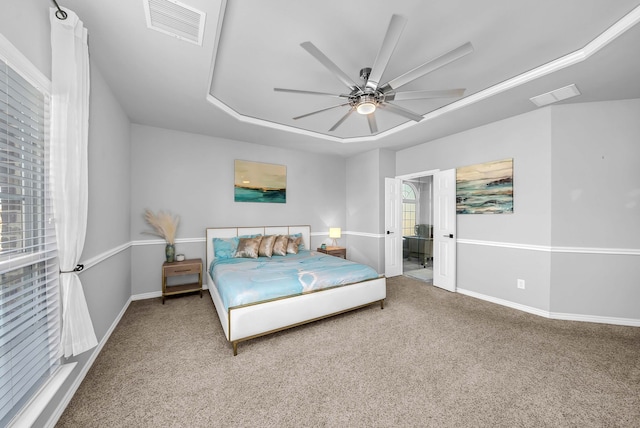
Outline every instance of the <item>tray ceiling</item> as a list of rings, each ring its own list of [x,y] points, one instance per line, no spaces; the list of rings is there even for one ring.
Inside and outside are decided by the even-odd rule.
[[[201,46],[147,28],[143,0],[111,0],[108,14],[103,3],[80,0],[62,0],[62,6],[73,9],[89,29],[91,56],[132,122],[242,141],[321,152],[348,155],[373,148],[403,148],[538,108],[528,99],[575,83],[581,95],[560,103],[640,98],[640,56],[636,53],[640,42],[640,0],[562,0],[520,1],[495,0],[489,3],[470,0],[401,0],[392,2],[369,0],[306,2],[286,0],[181,0],[180,4],[202,11],[207,16]],[[275,87],[334,93],[348,93],[347,88],[300,44],[309,40],[357,83],[360,69],[373,65],[393,13],[408,19],[382,79],[383,83],[469,41],[474,52],[404,86],[405,91],[466,88],[465,96],[459,99],[394,101],[424,117],[419,123],[383,111],[377,112],[378,133],[371,135],[366,117],[354,113],[332,133],[328,130],[347,112],[339,107],[294,121],[294,117],[339,104],[331,97],[275,92]]]

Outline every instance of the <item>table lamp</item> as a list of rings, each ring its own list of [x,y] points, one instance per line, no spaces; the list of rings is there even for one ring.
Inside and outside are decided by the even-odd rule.
[[[333,227],[329,229],[329,238],[333,238],[332,245],[333,246],[337,246],[337,241],[341,236],[341,228],[337,227]]]

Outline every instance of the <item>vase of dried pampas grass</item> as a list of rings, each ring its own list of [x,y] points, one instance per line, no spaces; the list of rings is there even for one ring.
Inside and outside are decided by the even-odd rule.
[[[170,263],[174,262],[175,258],[175,245],[173,244],[166,244],[165,251],[166,262]]]
[[[153,231],[149,233],[162,237],[166,242],[165,253],[166,261],[170,263],[174,262],[175,258],[175,238],[177,229],[179,222],[179,217],[175,216],[168,212],[159,211],[157,214],[147,209],[145,212],[144,216],[147,223],[152,226]]]

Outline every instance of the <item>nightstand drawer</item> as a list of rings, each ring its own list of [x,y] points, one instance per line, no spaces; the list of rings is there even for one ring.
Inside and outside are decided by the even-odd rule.
[[[164,266],[164,275],[167,276],[190,275],[191,274],[200,274],[202,267],[201,263],[198,259],[197,261],[193,261],[175,262]]]
[[[202,259],[189,259],[181,262],[163,263],[162,270],[162,303],[164,304],[166,296],[176,295],[198,291],[200,292],[200,297],[202,297]],[[179,278],[176,280],[183,284],[168,284],[168,278],[175,279],[175,277],[183,276],[187,277],[197,275],[197,282],[184,283],[188,278]]]

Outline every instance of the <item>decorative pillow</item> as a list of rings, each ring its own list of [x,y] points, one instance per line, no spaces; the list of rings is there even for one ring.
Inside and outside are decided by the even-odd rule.
[[[259,234],[250,234],[246,235],[241,235],[237,237],[239,238],[251,238],[260,237],[263,235]]]
[[[237,236],[232,238],[213,238],[214,257],[218,259],[222,259],[233,258],[236,252],[238,244],[238,240]]]
[[[261,241],[263,236],[259,236],[254,238],[239,238],[238,246],[234,257],[239,258],[257,258]]]
[[[302,239],[302,237],[298,237],[292,238],[294,237],[288,237],[287,252],[289,254],[297,254],[299,250],[300,243]]]
[[[276,237],[273,247],[273,255],[275,255],[286,256],[287,252],[288,240],[288,236],[284,235],[280,235]]]
[[[297,233],[293,234],[290,234],[289,237],[292,238],[301,238],[299,243],[299,247],[298,250],[304,250],[304,244],[302,241],[302,233]]]
[[[261,257],[272,257],[274,244],[276,239],[276,235],[268,235],[263,237],[259,247],[258,255]]]

